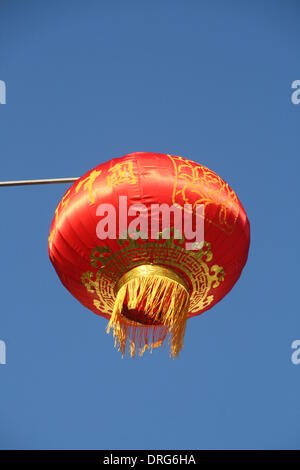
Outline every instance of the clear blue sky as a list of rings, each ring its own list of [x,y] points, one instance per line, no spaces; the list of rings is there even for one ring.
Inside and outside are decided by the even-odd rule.
[[[153,151],[179,154],[204,164],[220,174],[235,189],[248,213],[252,238],[248,263],[239,282],[228,296],[212,310],[188,323],[184,349],[177,361],[169,360],[168,351],[158,351],[139,360],[122,359],[105,332],[106,321],[83,308],[61,285],[48,259],[47,238],[54,211],[66,188],[62,186],[0,189],[0,281],[1,289],[0,338],[7,344],[7,364],[0,367],[0,447],[13,449],[68,448],[128,449],[182,448],[300,448],[300,367],[291,363],[291,342],[300,337],[299,294],[299,153],[300,107],[291,103],[291,83],[299,78],[300,6],[298,1],[95,1],[0,1],[0,78],[7,84],[7,104],[0,106],[0,174],[2,180],[81,175],[94,166],[113,157],[136,151]]]

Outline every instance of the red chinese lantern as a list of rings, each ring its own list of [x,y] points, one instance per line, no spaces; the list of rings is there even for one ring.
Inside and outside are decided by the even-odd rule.
[[[127,155],[99,165],[77,180],[65,194],[57,207],[49,234],[49,256],[58,275],[65,287],[87,308],[109,320],[107,331],[113,330],[115,342],[124,356],[127,343],[133,357],[137,351],[141,356],[146,349],[159,347],[169,335],[171,357],[175,357],[182,348],[187,318],[200,314],[213,306],[229,292],[239,277],[247,259],[250,239],[249,223],[245,212],[234,191],[215,173],[202,165],[178,156],[140,152]],[[198,214],[203,223],[204,240],[193,242],[176,227],[189,218],[185,215],[179,220],[174,213],[186,208],[192,219]],[[197,237],[198,231],[190,226],[191,232]],[[168,216],[162,211],[171,207]]]

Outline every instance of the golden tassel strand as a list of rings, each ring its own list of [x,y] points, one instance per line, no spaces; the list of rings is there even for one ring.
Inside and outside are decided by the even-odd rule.
[[[137,349],[140,356],[148,349],[152,350],[162,345],[168,333],[169,334],[170,354],[174,359],[182,348],[183,344],[190,298],[188,287],[184,281],[173,271],[165,267],[153,265],[143,265],[135,268],[126,273],[119,281],[117,285],[117,294],[113,312],[107,327],[107,334],[112,328],[115,341],[115,347],[119,348],[124,357],[127,340],[129,340],[129,349],[131,357],[135,356]]]

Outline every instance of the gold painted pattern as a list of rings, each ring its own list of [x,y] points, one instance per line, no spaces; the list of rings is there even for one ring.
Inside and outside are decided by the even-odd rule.
[[[238,217],[239,211],[239,206],[238,199],[235,193],[224,180],[215,173],[207,168],[190,160],[178,156],[168,155],[173,164],[175,176],[172,198],[173,204],[177,204],[181,206],[184,204],[192,204],[193,208],[198,204],[204,204],[205,218],[215,225],[215,220],[210,220],[206,208],[211,205],[214,205],[217,211],[217,226],[222,230],[228,233],[232,232]]]
[[[192,251],[184,249],[184,240],[170,240],[144,241],[128,239],[118,241],[120,245],[120,250],[111,254],[109,247],[95,247],[91,253],[91,266],[98,271],[88,271],[82,274],[81,280],[87,291],[95,296],[93,303],[101,313],[111,315],[116,297],[115,290],[116,283],[126,272],[137,266],[148,264],[153,264],[173,268],[182,275],[189,284],[191,291],[189,315],[199,312],[211,304],[214,298],[213,292],[224,279],[224,268],[213,263],[213,256],[210,243],[204,242],[203,249],[196,251]]]

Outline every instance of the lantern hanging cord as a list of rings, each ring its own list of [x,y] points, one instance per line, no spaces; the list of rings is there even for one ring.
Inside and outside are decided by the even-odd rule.
[[[71,183],[79,179],[79,177],[71,177],[67,178],[61,178],[43,179],[27,180],[5,181],[0,182],[0,187],[17,186],[38,185],[49,184],[70,183]]]

